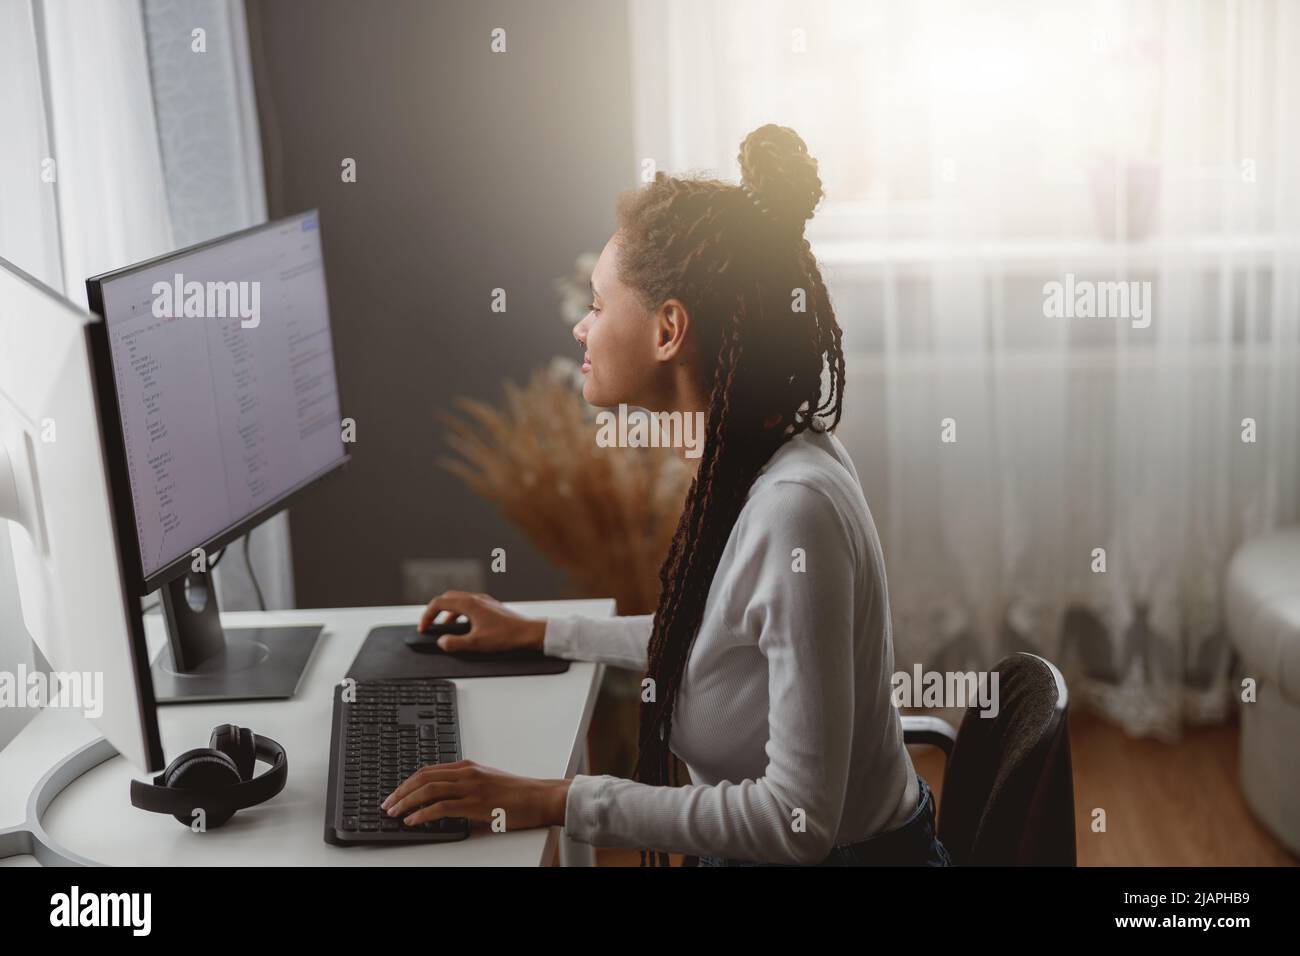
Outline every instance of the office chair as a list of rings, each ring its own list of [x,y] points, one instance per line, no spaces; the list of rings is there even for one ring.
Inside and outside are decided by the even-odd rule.
[[[968,707],[957,732],[945,721],[936,717],[903,716],[904,743],[936,746],[945,752],[946,762],[937,834],[956,865],[1076,865],[1073,788],[1068,725],[1068,695],[1064,679],[1052,662],[1022,651],[1005,658],[993,669],[999,673],[999,710],[995,718],[983,718],[976,707]]]

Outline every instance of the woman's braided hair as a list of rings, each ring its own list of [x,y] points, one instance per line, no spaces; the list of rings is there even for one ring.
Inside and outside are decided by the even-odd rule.
[[[845,370],[840,331],[817,262],[802,232],[823,194],[817,166],[800,137],[788,127],[766,125],[748,134],[740,148],[741,186],[701,178],[675,178],[659,172],[651,183],[622,197],[619,207],[621,280],[636,290],[644,306],[653,310],[672,297],[686,305],[703,359],[715,355],[702,454],[660,576],[662,588],[648,648],[648,675],[654,696],[641,710],[636,778],[650,784],[670,785],[670,749],[674,705],[716,568],[753,481],[775,451],[797,432],[833,430],[841,418]]]

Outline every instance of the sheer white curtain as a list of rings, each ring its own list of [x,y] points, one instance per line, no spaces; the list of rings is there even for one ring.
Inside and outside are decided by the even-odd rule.
[[[0,0],[0,227],[0,255],[85,307],[84,278],[264,220],[266,213],[242,3],[232,0]],[[287,523],[283,516],[257,531],[252,556],[269,607],[293,606]],[[8,531],[0,524],[0,667],[31,658],[8,565]],[[217,568],[224,608],[255,607],[242,561],[232,558]],[[206,53],[191,52],[194,29],[206,30]]]
[[[144,0],[143,8],[159,150],[176,247],[182,247],[266,221],[267,211],[244,4],[239,0]],[[294,607],[288,514],[282,514],[259,526],[249,539],[249,557],[268,608]],[[257,600],[241,542],[232,543],[228,561],[224,556],[215,573],[223,609],[257,609]],[[192,49],[192,30],[204,29],[207,53],[197,54]]]
[[[1064,664],[1076,694],[1133,732],[1174,738],[1185,721],[1218,721],[1231,707],[1230,652],[1222,627],[1221,588],[1227,559],[1242,540],[1300,516],[1300,131],[1292,101],[1300,89],[1300,5],[1275,0],[1109,3],[824,2],[635,0],[630,4],[638,156],[673,172],[704,171],[735,179],[737,144],[754,126],[775,121],[798,129],[820,161],[828,197],[808,231],[828,279],[849,352],[846,417],[840,433],[854,456],[886,547],[899,667],[986,667],[1012,648],[1032,648]],[[1120,282],[1144,297],[1060,316],[1048,304],[1050,285],[1118,294]]]

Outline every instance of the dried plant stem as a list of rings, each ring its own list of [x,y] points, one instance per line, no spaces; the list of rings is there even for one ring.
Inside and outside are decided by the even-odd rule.
[[[652,613],[659,594],[658,568],[666,554],[689,483],[689,470],[670,448],[602,448],[596,443],[597,426],[586,403],[570,386],[538,371],[524,387],[507,381],[503,409],[466,397],[454,401],[462,415],[440,414],[448,429],[448,445],[458,457],[443,457],[439,462],[521,529],[541,552],[567,572],[586,595],[615,597],[620,614]]]

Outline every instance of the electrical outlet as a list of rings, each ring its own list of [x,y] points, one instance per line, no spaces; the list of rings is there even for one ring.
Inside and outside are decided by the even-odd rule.
[[[474,559],[407,559],[401,565],[403,602],[409,604],[426,604],[435,596],[449,590],[484,592],[485,565],[482,561]]]

